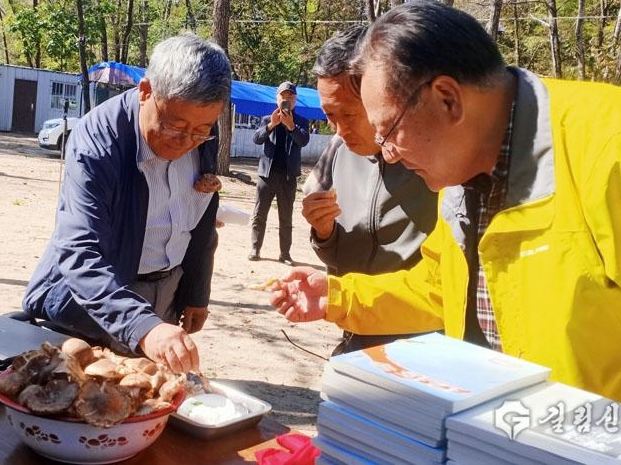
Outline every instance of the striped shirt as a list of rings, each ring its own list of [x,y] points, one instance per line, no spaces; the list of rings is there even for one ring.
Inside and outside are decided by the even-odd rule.
[[[477,246],[493,217],[504,208],[507,191],[513,125],[514,107],[512,106],[509,122],[498,159],[490,176],[485,176],[486,180],[480,180],[484,186],[479,186],[479,198],[478,205],[473,214],[477,220]],[[498,351],[502,351],[502,345],[500,339],[482,264],[479,258],[478,263],[478,280],[476,295],[477,318],[482,331],[491,348]]]
[[[176,160],[170,161],[157,157],[140,134],[139,139],[137,158],[139,169],[145,176],[149,191],[149,199],[144,240],[138,274],[146,274],[151,272],[170,269],[181,264],[191,237],[190,233],[196,226],[204,214],[214,194],[199,193],[193,187],[195,179],[200,175],[198,149],[193,150]]]

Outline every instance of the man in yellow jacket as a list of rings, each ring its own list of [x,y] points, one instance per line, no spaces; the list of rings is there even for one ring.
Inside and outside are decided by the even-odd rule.
[[[291,321],[309,321],[325,318],[354,333],[398,332],[399,326],[416,322],[422,331],[434,329],[441,322],[447,335],[470,341],[553,368],[552,378],[621,401],[621,88],[602,84],[541,79],[528,71],[506,67],[494,43],[473,17],[437,2],[412,1],[392,9],[372,24],[355,65],[362,76],[362,98],[384,157],[390,163],[400,162],[420,175],[432,190],[441,190],[437,227],[422,246],[423,259],[413,270],[373,276],[349,274],[337,279],[310,268],[298,268],[274,288],[270,302]]]

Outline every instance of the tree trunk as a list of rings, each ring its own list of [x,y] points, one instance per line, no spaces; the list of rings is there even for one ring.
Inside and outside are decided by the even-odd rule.
[[[187,16],[186,16],[189,29],[194,33],[196,33],[196,19],[192,9],[191,1],[190,0],[186,0],[185,2],[186,4],[186,8]]]
[[[607,15],[608,9],[605,3],[605,0],[600,0],[600,4],[599,4],[601,19],[598,23],[598,27],[596,47],[598,51],[602,49],[604,41],[605,34],[605,30],[607,23],[606,19]]]
[[[617,17],[613,34],[614,42],[615,45],[619,43],[619,41],[621,34],[621,8],[619,8],[618,16]]]
[[[126,14],[126,20],[124,30],[122,35],[121,50],[121,63],[127,63],[129,50],[129,45],[133,24],[133,18],[134,0],[128,0]]]
[[[578,0],[578,11],[576,21],[575,31],[576,51],[576,55],[578,75],[579,80],[585,80],[585,55],[583,39],[583,29],[585,10],[585,0]]]
[[[149,20],[149,4],[148,0],[142,0],[139,7],[139,15],[141,19],[139,27],[139,61],[138,66],[145,68],[147,65],[147,48],[148,42]]]
[[[111,21],[113,25],[114,51],[114,61],[121,62],[121,47],[122,49],[121,41],[121,26],[120,22],[121,12],[124,4],[122,0],[117,0],[115,12]]]
[[[487,27],[487,32],[496,43],[497,40],[500,21],[500,17],[503,4],[503,0],[493,0],[491,7],[491,13],[489,21]]]
[[[2,39],[4,48],[5,56],[5,62],[6,64],[10,64],[10,59],[8,45],[5,30],[2,12],[2,10],[0,7],[0,26],[2,30]]]
[[[34,66],[37,68],[41,68],[41,42],[40,35],[36,35],[38,37],[36,41],[35,47]],[[33,0],[32,5],[33,3],[33,10],[37,10],[39,4],[38,0]],[[61,69],[65,69],[64,65]]]
[[[366,7],[366,11],[367,17],[369,22],[373,22],[376,18],[377,16],[375,10],[375,4],[374,0],[367,0]]]
[[[98,5],[99,19],[98,23],[100,38],[101,36],[101,42],[100,46],[101,54],[101,60],[105,62],[109,61],[108,42],[105,17],[101,11],[101,0],[98,0],[97,5]]]
[[[90,110],[90,89],[88,73],[88,68],[86,60],[86,36],[84,18],[83,0],[76,0],[76,4],[78,24],[78,32],[79,38],[78,42],[79,50],[79,58],[82,75],[82,87],[84,107],[84,113],[88,113]]]
[[[553,72],[555,78],[562,78],[562,68],[560,52],[560,41],[558,32],[556,0],[548,0],[549,26],[549,31],[552,65]]]
[[[520,67],[521,65],[521,54],[520,49],[521,45],[520,26],[517,3],[518,0],[513,0],[513,14],[514,36],[514,60],[515,66]]]
[[[217,168],[217,174],[227,176],[229,175],[232,134],[232,117],[231,104],[226,104],[224,110],[218,119],[219,141]],[[228,55],[229,26],[231,9],[230,0],[215,0],[214,4],[212,37],[214,41],[221,46]]]

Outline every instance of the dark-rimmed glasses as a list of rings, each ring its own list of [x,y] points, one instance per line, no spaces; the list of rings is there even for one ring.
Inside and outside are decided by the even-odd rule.
[[[425,81],[418,86],[406,101],[403,109],[392,125],[384,137],[377,133],[375,134],[374,139],[375,143],[382,148],[388,148],[386,145],[390,137],[396,129],[402,120],[408,110],[410,106],[418,97],[423,87],[431,83],[434,80]]]
[[[168,125],[162,121],[161,116],[160,110],[157,104],[157,99],[153,96],[154,103],[158,119],[159,129],[160,133],[165,136],[170,138],[179,139],[187,137],[191,139],[194,142],[200,143],[215,139],[217,136],[209,134],[204,134],[190,133],[180,130]]]

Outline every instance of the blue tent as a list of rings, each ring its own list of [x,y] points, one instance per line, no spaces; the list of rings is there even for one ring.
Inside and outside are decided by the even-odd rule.
[[[270,114],[275,108],[276,94],[277,87],[232,80],[231,100],[235,105],[236,113],[258,116]],[[101,62],[89,68],[88,73],[90,82],[112,85],[119,87],[134,87],[144,75],[145,69],[116,62]],[[297,103],[295,109],[297,113],[309,119],[326,119],[325,115],[321,108],[318,94],[315,89],[304,87],[297,87]]]

